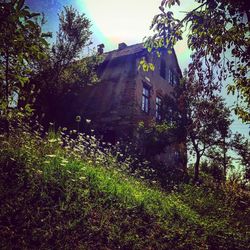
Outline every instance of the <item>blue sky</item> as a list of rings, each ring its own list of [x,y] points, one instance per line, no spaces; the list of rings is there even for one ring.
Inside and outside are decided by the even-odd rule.
[[[129,45],[142,42],[144,37],[150,35],[149,27],[155,14],[159,13],[158,7],[161,1],[162,0],[26,0],[26,3],[33,11],[44,12],[47,22],[44,29],[53,32],[54,39],[58,28],[58,18],[57,13],[61,11],[64,5],[71,5],[81,13],[85,13],[92,23],[91,29],[93,33],[92,39],[94,48],[101,43],[105,43],[105,51],[116,49],[118,43],[123,42]],[[187,39],[184,35],[184,39],[175,46],[175,49],[181,69],[184,70],[190,61],[190,54],[191,52],[188,48],[186,43]],[[191,10],[197,6],[193,0],[182,0],[181,5],[171,8],[175,16],[180,19],[184,16],[186,12]],[[249,126],[243,124],[233,115],[234,122],[231,128],[234,132],[238,131],[249,137]],[[225,88],[222,93],[228,104],[230,107],[234,104],[235,97],[227,95]]]

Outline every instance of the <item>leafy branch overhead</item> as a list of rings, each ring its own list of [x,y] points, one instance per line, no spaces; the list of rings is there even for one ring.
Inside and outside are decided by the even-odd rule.
[[[51,34],[47,33],[43,33],[39,21],[44,22],[39,13],[32,13],[27,6],[24,6],[24,0],[18,1],[8,1],[0,4],[0,51],[1,55],[0,60],[0,89],[1,99],[0,104],[2,109],[6,111],[13,101],[13,96],[19,93],[29,81],[30,76],[38,70],[36,66],[38,61],[46,58],[46,51],[48,47],[48,42],[44,39]]]
[[[154,31],[156,33],[152,37],[148,37],[146,41],[145,42],[145,46],[148,50],[148,52],[151,52],[152,50],[156,50],[158,55],[159,55],[159,51],[158,50],[163,47],[167,48],[168,49],[168,53],[171,54],[172,52],[173,47],[176,43],[177,41],[182,39],[182,32],[181,30],[175,31],[176,27],[180,26],[180,20],[174,18],[174,16],[173,12],[169,11],[166,12],[162,4],[159,8],[161,12],[161,13],[154,16],[150,29]]]
[[[188,68],[188,77],[197,77],[204,86],[214,90],[221,90],[222,85],[226,83],[228,94],[234,94],[238,96],[234,109],[235,112],[242,121],[248,123],[250,122],[250,84],[249,71],[250,35],[249,24],[250,12],[247,0],[240,1],[226,0],[197,0],[198,7],[186,13],[182,20],[175,19],[173,12],[167,10],[176,4],[180,5],[180,0],[163,0],[159,8],[161,13],[156,15],[152,22],[151,29],[155,32],[154,36],[148,38],[145,42],[145,46],[149,52],[154,51],[159,54],[160,48],[164,47],[171,51],[176,42],[182,39],[183,33],[188,27],[188,46],[192,52],[192,61]]]

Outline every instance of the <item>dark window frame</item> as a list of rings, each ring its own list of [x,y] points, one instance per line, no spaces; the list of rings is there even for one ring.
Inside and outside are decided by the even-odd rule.
[[[162,117],[161,118],[161,113],[160,113],[162,102],[162,98],[160,96],[156,96],[156,102],[155,100],[156,107],[155,105],[156,110],[155,117],[156,115],[156,120],[161,121]]]
[[[143,83],[142,95],[141,110],[146,113],[149,114],[150,106],[150,87],[148,85],[144,84]]]
[[[179,80],[178,76],[174,71],[174,70],[170,68],[169,71],[168,78],[169,84],[173,86],[177,86],[179,84]]]
[[[174,84],[174,73],[172,69],[169,69],[169,74],[168,81],[169,79],[169,84],[173,86]]]

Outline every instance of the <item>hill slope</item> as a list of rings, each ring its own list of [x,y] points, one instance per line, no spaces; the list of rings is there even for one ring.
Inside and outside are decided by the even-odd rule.
[[[44,139],[35,134],[21,133],[2,139],[0,150],[0,197],[1,201],[0,210],[0,249],[52,249],[195,249],[245,249],[249,247],[247,240],[247,232],[249,228],[249,198],[242,194],[238,195],[221,188],[215,188],[211,185],[205,185],[198,187],[187,185],[174,192],[166,193],[160,190],[119,171],[113,167],[103,167],[101,163],[95,164],[87,158],[78,158],[61,147],[57,140],[52,138]]]

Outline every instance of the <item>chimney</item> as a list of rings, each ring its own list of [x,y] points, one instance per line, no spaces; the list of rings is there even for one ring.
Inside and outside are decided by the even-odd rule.
[[[126,43],[122,42],[123,43],[119,43],[118,46],[118,50],[121,50],[127,47]]]
[[[103,54],[104,50],[104,46],[105,48],[104,44],[101,44],[97,45],[98,49],[97,50],[98,54],[101,54],[99,55]]]

